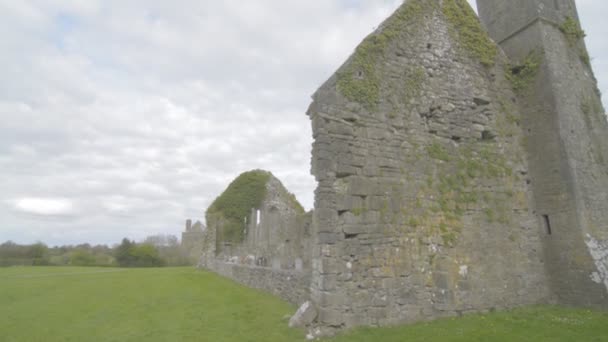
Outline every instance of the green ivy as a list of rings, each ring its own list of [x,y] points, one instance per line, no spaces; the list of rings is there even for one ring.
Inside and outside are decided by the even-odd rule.
[[[207,211],[207,216],[220,213],[227,222],[218,233],[218,238],[223,241],[240,242],[243,240],[243,231],[245,226],[244,222],[249,216],[252,208],[258,209],[261,205],[266,196],[266,186],[271,176],[270,172],[259,170],[253,170],[242,174],[236,178],[220,196],[216,198]]]

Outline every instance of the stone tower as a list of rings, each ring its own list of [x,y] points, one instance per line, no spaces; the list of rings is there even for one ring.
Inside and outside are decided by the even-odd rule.
[[[201,222],[199,221],[193,224],[191,219],[187,219],[185,226],[185,230],[182,234],[181,243],[183,249],[186,255],[192,264],[196,265],[199,261],[202,255],[203,251],[203,243],[204,235],[205,228]]]
[[[574,0],[477,0],[480,17],[492,38],[498,43],[513,62],[513,73],[520,72],[532,63],[538,66],[538,70],[521,88],[518,95],[526,143],[535,214],[545,234],[541,239],[551,287],[559,302],[563,304],[608,307],[608,150],[608,129],[599,93],[586,50]]]

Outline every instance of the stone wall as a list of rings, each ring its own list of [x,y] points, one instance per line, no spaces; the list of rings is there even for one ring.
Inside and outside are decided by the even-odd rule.
[[[309,271],[303,271],[275,269],[268,267],[263,267],[237,264],[215,260],[206,265],[206,268],[223,276],[234,280],[243,285],[253,288],[259,289],[273,294],[295,305],[299,305],[306,301],[310,296],[309,289],[311,275]]]
[[[551,298],[540,240],[543,231],[531,205],[532,196],[521,118],[510,83],[504,78],[508,61],[483,32],[474,13],[463,0],[410,0],[361,44],[345,64],[315,94],[309,112],[314,134],[312,171],[319,184],[316,190],[313,224],[316,235],[313,258],[311,297],[319,313],[318,323],[325,328],[341,328],[362,325],[387,325],[471,312],[548,302]]]

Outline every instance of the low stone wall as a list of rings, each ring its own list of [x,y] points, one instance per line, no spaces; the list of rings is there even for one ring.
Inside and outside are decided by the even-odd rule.
[[[310,299],[310,290],[311,274],[310,270],[294,271],[296,270],[283,270],[264,267],[235,264],[214,260],[206,263],[205,268],[209,270],[236,281],[241,284],[250,287],[263,290],[279,297],[297,306]]]

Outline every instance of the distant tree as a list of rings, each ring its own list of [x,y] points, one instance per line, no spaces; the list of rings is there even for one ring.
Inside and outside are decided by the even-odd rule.
[[[40,242],[30,246],[27,254],[32,259],[32,265],[48,265],[51,263],[49,262],[48,247],[44,244]]]
[[[130,267],[134,266],[134,258],[132,254],[132,250],[134,245],[135,244],[126,238],[124,238],[119,246],[116,247],[115,252],[115,257],[117,264],[121,267]]]
[[[146,243],[141,244],[137,244],[125,238],[122,241],[120,245],[116,247],[115,256],[117,264],[121,267],[157,267],[164,266],[165,263],[159,254],[158,250],[154,245]]]
[[[154,236],[149,236],[144,240],[144,244],[151,244],[155,246],[158,251],[160,257],[166,266],[185,266],[190,264],[190,261],[186,253],[179,242],[178,238],[173,235],[152,235]]]
[[[83,243],[85,244],[80,244],[75,246],[75,248],[81,250],[85,250],[89,251],[93,248],[92,247],[89,243]]]
[[[64,266],[68,265],[85,266],[115,266],[114,253],[114,249],[104,245],[92,246],[87,243],[76,246],[69,245],[49,247],[42,243],[37,243],[33,245],[19,245],[11,241],[0,244],[0,266],[8,266],[21,265],[25,266],[38,265],[45,265]]]
[[[131,251],[134,261],[134,266],[141,267],[157,267],[164,266],[164,262],[161,258],[157,249],[153,245],[149,244],[140,244],[132,247]]]
[[[152,235],[145,238],[143,242],[145,244],[149,244],[154,246],[157,247],[167,246],[169,244],[170,236],[168,235],[159,234],[157,235]]]
[[[83,249],[77,249],[71,253],[69,263],[74,266],[94,266],[96,263],[96,259],[94,255],[88,251]]]
[[[0,266],[26,265],[31,265],[31,260],[27,254],[27,249],[25,246],[21,246],[11,241],[8,241],[0,245]]]

